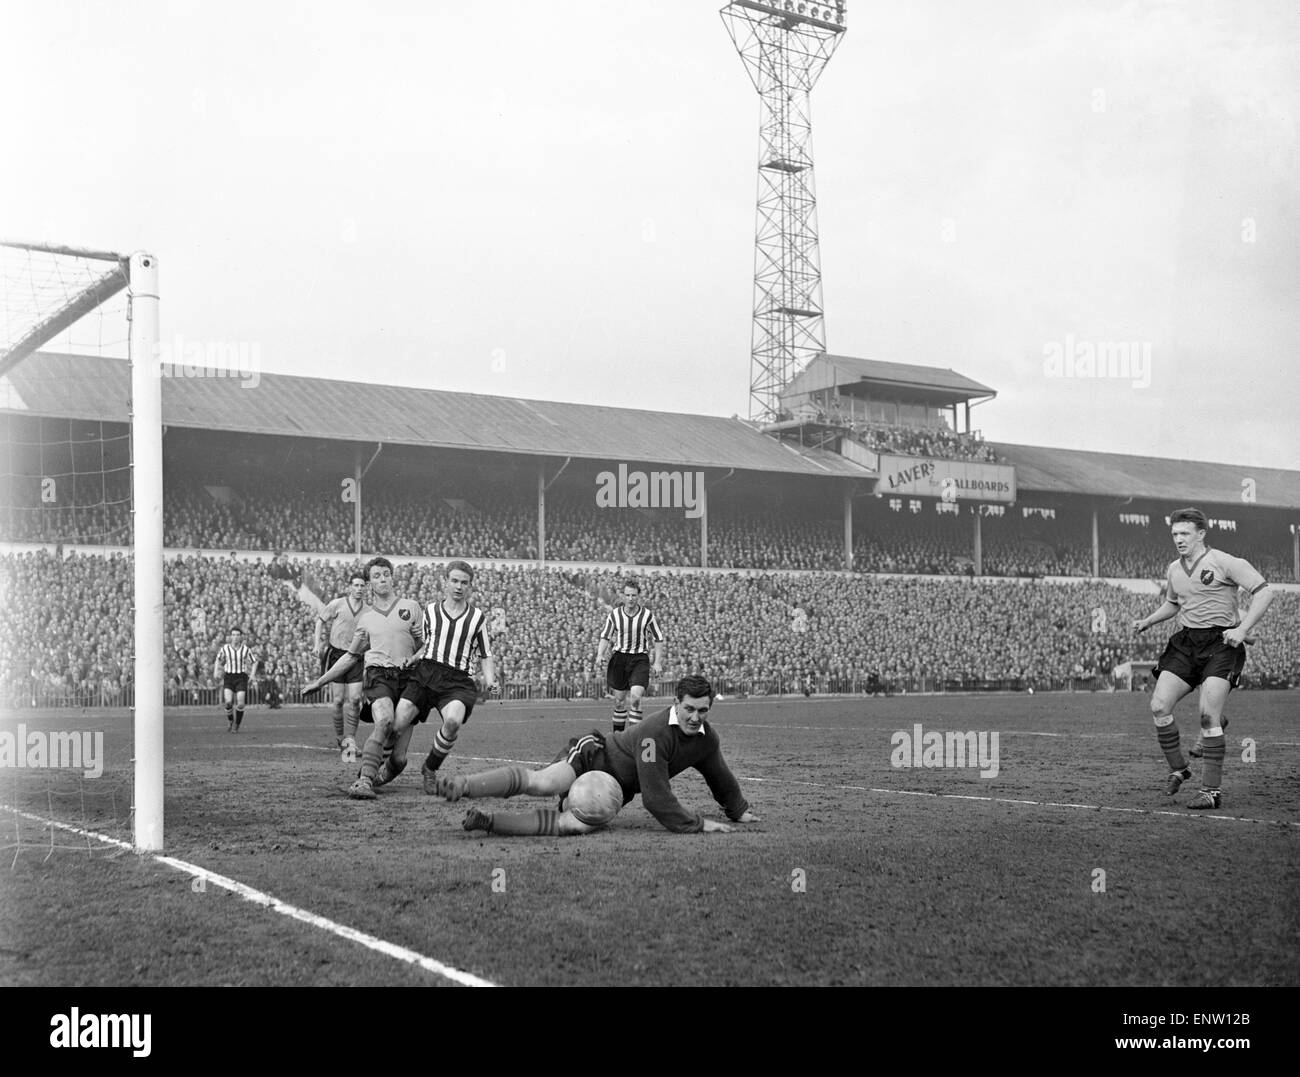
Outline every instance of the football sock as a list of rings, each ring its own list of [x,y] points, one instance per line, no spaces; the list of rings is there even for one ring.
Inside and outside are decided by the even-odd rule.
[[[537,835],[558,836],[558,812],[553,809],[539,809],[533,811],[515,812],[480,813],[485,819],[487,833],[506,835],[527,836]]]
[[[356,705],[345,705],[344,714],[344,732],[346,738],[355,740],[357,730],[359,722],[359,714],[360,708]]]
[[[493,797],[510,797],[523,793],[527,788],[529,769],[519,766],[504,767],[466,776],[464,790],[461,795],[472,798]]]
[[[1179,731],[1177,725],[1170,716],[1166,725],[1157,725],[1156,729],[1159,745],[1169,764],[1171,771],[1179,771],[1185,769],[1187,765],[1187,761],[1182,752]]]
[[[225,716],[229,722],[233,717],[233,703],[227,703],[224,706]]]
[[[362,759],[361,776],[373,780],[384,758],[384,743],[382,739],[373,734],[365,742],[362,753]]]
[[[638,700],[630,705],[627,715],[627,724],[632,725],[641,722],[643,717],[641,707]]]
[[[424,766],[429,770],[437,770],[453,749],[457,736],[458,729],[454,726],[448,734],[448,724],[444,723],[435,735],[434,745],[428,754]]]
[[[616,707],[613,713],[612,723],[614,732],[620,732],[625,729],[627,717],[627,711],[625,707]]]
[[[341,702],[335,705],[332,716],[334,731],[337,738],[341,738],[344,733],[343,703]]]
[[[244,714],[244,708],[237,708],[234,713],[235,715],[235,728],[239,730]]]
[[[1202,788],[1216,790],[1220,788],[1224,761],[1226,753],[1226,737],[1221,733],[1217,736],[1203,736],[1203,743]]]

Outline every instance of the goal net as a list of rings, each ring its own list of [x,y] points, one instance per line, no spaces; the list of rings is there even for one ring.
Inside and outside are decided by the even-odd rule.
[[[158,374],[158,275],[155,257],[38,243],[0,241],[0,492],[0,540],[3,544],[0,595],[7,615],[27,617],[27,624],[12,624],[0,669],[0,707],[134,705],[133,833],[137,849],[162,847],[162,752],[163,648],[161,384]],[[119,594],[130,594],[134,617],[126,617]],[[88,567],[84,554],[100,559]]]

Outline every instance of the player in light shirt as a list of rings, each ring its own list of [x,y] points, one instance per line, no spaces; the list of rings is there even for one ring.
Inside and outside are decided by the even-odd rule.
[[[1218,809],[1221,805],[1221,777],[1226,750],[1223,711],[1230,690],[1238,684],[1245,659],[1245,643],[1274,598],[1263,577],[1246,561],[1205,545],[1207,519],[1198,509],[1177,509],[1170,517],[1171,533],[1179,556],[1168,568],[1162,605],[1152,614],[1132,623],[1138,633],[1177,614],[1181,626],[1169,641],[1155,668],[1158,678],[1151,704],[1158,740],[1170,768],[1165,791],[1172,796],[1193,775],[1183,754],[1173,711],[1178,701],[1199,685],[1202,762],[1201,789],[1187,805],[1192,809]],[[1253,596],[1244,618],[1238,616],[1238,588]]]

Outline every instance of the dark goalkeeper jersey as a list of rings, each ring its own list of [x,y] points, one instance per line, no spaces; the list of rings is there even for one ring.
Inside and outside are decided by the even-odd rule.
[[[681,833],[701,832],[704,821],[698,812],[687,811],[671,792],[670,779],[688,768],[694,768],[703,776],[714,798],[732,821],[738,820],[749,807],[737,781],[725,762],[718,736],[706,720],[698,734],[688,735],[668,721],[671,712],[668,708],[606,739],[605,754],[608,768],[624,790],[625,803],[639,792],[646,809],[668,830]]]

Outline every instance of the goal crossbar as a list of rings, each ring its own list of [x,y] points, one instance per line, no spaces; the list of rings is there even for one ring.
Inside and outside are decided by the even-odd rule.
[[[112,266],[68,300],[54,313],[35,324],[19,339],[0,351],[0,376],[4,375],[22,361],[98,306],[126,288],[129,283],[129,263],[127,257],[118,253],[67,246],[0,239],[0,246],[40,253],[109,262]]]

